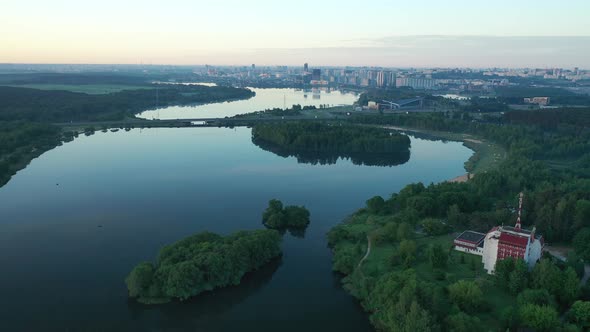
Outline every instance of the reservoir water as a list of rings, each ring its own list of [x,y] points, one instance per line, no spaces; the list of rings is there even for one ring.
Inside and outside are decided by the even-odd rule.
[[[299,89],[267,89],[249,88],[257,94],[250,99],[211,104],[192,106],[174,106],[143,112],[137,116],[147,119],[181,119],[230,117],[239,114],[247,113],[274,108],[289,108],[296,104],[303,106],[315,106],[326,105],[330,106],[351,105],[358,99],[358,95],[353,92],[349,92],[327,88]]]
[[[299,164],[294,157],[281,157],[253,145],[249,128],[160,128],[102,133],[82,137],[41,155],[0,190],[0,331],[371,331],[368,319],[354,299],[341,288],[339,276],[331,271],[331,254],[326,245],[325,233],[375,195],[387,196],[411,182],[439,182],[464,173],[463,164],[473,152],[460,143],[412,139],[411,156],[407,163],[392,167],[354,165],[350,160],[340,160],[330,165]],[[241,285],[202,295],[186,302],[144,307],[128,299],[124,279],[136,262],[154,259],[160,247],[193,233],[206,230],[225,234],[240,230],[261,228],[261,214],[271,198],[279,198],[286,204],[305,205],[311,212],[311,224],[302,238],[285,233],[282,259],[246,276]]]

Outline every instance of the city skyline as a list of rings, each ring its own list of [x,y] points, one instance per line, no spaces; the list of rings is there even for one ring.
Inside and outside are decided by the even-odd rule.
[[[567,6],[559,6],[551,1],[522,1],[515,3],[503,0],[490,4],[477,4],[461,0],[440,3],[433,1],[417,1],[410,4],[376,0],[355,4],[344,4],[338,1],[315,2],[311,1],[253,2],[226,1],[195,3],[182,0],[168,2],[165,6],[155,1],[130,1],[123,3],[107,0],[102,2],[61,0],[49,3],[27,0],[6,4],[0,16],[0,30],[10,32],[0,35],[0,63],[151,64],[193,65],[200,64],[225,65],[298,65],[306,61],[321,66],[443,67],[571,67],[590,68],[590,29],[584,14],[590,12],[590,4],[585,1],[569,1]]]

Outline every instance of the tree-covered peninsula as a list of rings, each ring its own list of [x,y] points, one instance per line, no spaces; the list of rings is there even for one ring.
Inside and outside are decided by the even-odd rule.
[[[252,130],[252,139],[253,143],[265,150],[270,151],[283,157],[294,156],[302,163],[325,164],[333,164],[340,158],[346,158],[351,159],[353,163],[357,164],[391,166],[407,162],[410,154],[410,139],[405,135],[379,128],[314,122],[299,122],[297,123],[265,124],[256,124]]]
[[[76,134],[72,132],[63,130],[57,126],[45,123],[37,123],[18,121],[9,121],[11,122],[0,121],[0,187],[9,181],[12,176],[19,170],[23,168],[34,158],[40,155],[46,151],[52,149],[66,141],[71,141]]]
[[[378,331],[470,331],[477,329],[488,331],[586,331],[590,326],[590,287],[585,269],[590,253],[590,137],[585,112],[563,109],[552,115],[554,122],[548,127],[547,114],[540,112],[528,112],[526,124],[519,123],[520,119],[510,114],[503,118],[482,122],[450,114],[367,116],[352,117],[351,121],[367,124],[403,126],[415,129],[445,131],[464,134],[501,144],[507,150],[507,157],[495,168],[475,174],[469,181],[460,183],[445,182],[427,185],[419,183],[411,184],[387,198],[377,196],[367,200],[367,205],[328,233],[328,241],[334,253],[333,269],[344,274],[343,282],[345,289],[358,298]],[[464,230],[473,230],[485,234],[498,225],[512,225],[516,220],[517,194],[525,191],[524,208],[522,219],[523,227],[536,230],[546,240],[545,249],[550,249],[552,242],[571,249],[567,257],[554,257],[548,253],[530,270],[522,259],[503,259],[495,264],[495,274],[487,274],[483,268],[482,257],[453,250],[453,239]]]
[[[279,200],[273,199],[269,201],[269,205],[265,211],[264,211],[262,219],[265,226],[272,229],[282,230],[289,229],[298,229],[303,230],[310,224],[310,213],[304,206],[289,206],[283,207],[283,203]]]
[[[200,293],[222,287],[239,284],[244,274],[259,268],[281,254],[281,245],[282,238],[276,230],[257,230],[255,231],[241,231],[225,237],[213,233],[203,232],[188,237],[161,249],[157,257],[156,263],[146,262],[139,263],[130,273],[125,280],[129,292],[129,296],[147,304],[168,302],[174,299],[185,300]]]

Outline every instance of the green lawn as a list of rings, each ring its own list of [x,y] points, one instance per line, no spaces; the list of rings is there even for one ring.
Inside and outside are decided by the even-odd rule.
[[[105,94],[117,92],[124,90],[151,89],[153,88],[150,86],[116,85],[117,84],[108,85],[92,84],[84,85],[76,85],[54,84],[25,84],[21,85],[4,85],[14,87],[30,88],[44,90],[62,90],[81,93],[92,94]]]
[[[475,174],[485,172],[489,170],[497,168],[499,163],[506,158],[507,154],[506,150],[504,148],[497,144],[482,140],[482,141],[477,140],[475,141],[468,139],[464,141],[465,146],[475,151],[474,156],[466,163],[466,167],[471,173]]]

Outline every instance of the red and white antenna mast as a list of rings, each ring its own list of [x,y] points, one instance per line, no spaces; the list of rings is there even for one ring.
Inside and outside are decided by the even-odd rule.
[[[521,229],[521,222],[522,206],[524,194],[521,192],[519,195],[519,202],[518,215],[515,227],[517,229]]]

